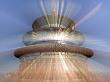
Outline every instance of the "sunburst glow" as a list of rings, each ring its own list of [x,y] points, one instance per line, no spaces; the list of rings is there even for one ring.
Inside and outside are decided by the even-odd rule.
[[[63,21],[63,23],[67,23],[68,25],[69,21],[62,20],[65,19],[61,17],[64,16],[70,18],[76,22],[76,26],[77,26],[81,23],[83,22],[90,17],[100,9],[102,4],[101,0],[94,0],[96,1],[91,0],[87,1],[89,0],[82,1],[84,0],[68,0],[70,1],[66,0],[45,0],[47,1],[43,0],[39,0],[38,3],[39,4],[40,4],[40,7],[39,6],[38,4],[38,6],[39,8],[41,8],[40,14],[41,16],[45,16],[46,18],[47,24],[49,27],[53,26],[57,27],[61,27],[60,26]],[[48,15],[52,15],[52,19],[50,19]],[[57,16],[59,17],[56,17]]]

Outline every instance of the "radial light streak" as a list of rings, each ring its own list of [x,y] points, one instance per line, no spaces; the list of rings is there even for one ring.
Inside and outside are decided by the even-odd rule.
[[[34,60],[31,64],[27,64],[29,65],[22,71],[21,76],[22,76],[30,69],[32,65],[36,63],[36,60]]]
[[[100,3],[87,14],[80,19],[79,22],[77,22],[75,26],[77,27],[78,26],[90,17],[97,13],[101,8],[102,4],[102,3]]]
[[[60,53],[62,52],[59,52],[59,56],[62,66],[65,72],[66,70],[68,73],[69,69],[64,59],[64,56]]]
[[[50,23],[49,19],[47,15],[48,15],[47,12],[46,8],[45,7],[44,1],[42,0],[40,2],[42,10],[44,14],[44,15],[46,18],[47,23],[50,28]]]

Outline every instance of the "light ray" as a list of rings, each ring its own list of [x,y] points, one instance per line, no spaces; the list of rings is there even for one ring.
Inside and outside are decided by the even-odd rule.
[[[101,1],[100,3],[87,14],[82,17],[76,24],[76,28],[77,27],[86,20],[95,14],[101,9],[102,3]]]

